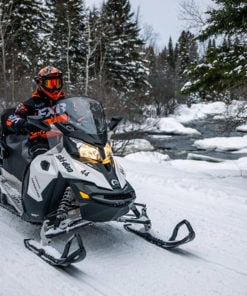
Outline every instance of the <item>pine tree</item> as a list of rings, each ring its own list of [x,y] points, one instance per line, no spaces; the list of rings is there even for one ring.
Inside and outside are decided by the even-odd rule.
[[[139,30],[136,19],[134,21],[134,15],[131,11],[129,0],[108,0],[106,4],[103,6],[102,17],[107,25],[105,35],[105,43],[104,47],[106,51],[106,69],[105,74],[108,80],[112,82],[116,90],[126,93],[131,92],[142,87],[146,86],[148,70],[145,64],[143,48],[144,44],[139,35]]]
[[[242,35],[242,34],[246,35],[247,23],[247,17],[246,19],[247,11],[247,5],[246,0],[213,0],[218,6],[214,9],[208,10],[209,17],[207,21],[208,26],[202,31],[198,37],[198,39],[202,41],[206,40],[212,36],[219,35],[231,36]]]
[[[242,0],[214,0],[218,5],[216,8],[209,11],[208,26],[199,33],[198,40],[205,41],[214,37],[218,37],[218,45],[215,47],[211,47],[208,51],[201,65],[196,65],[188,70],[187,74],[191,78],[190,82],[185,85],[183,89],[185,93],[198,92],[211,95],[228,93],[238,89],[243,89],[247,87],[247,9],[247,2]],[[219,40],[223,40],[221,44]]]
[[[176,69],[176,86],[177,96],[175,96],[181,100],[182,98],[183,100],[183,96],[181,96],[180,91],[179,91],[185,82],[187,77],[185,74],[185,71],[191,63],[195,63],[194,64],[198,62],[198,49],[194,36],[191,32],[187,31],[182,31],[179,38],[176,46],[177,48]]]
[[[194,39],[194,35],[188,31],[182,31],[182,32],[178,40],[177,47],[178,45],[178,51],[177,66],[176,64],[178,74],[181,76],[185,70],[191,62],[197,61],[198,57],[198,47],[195,40]]]
[[[172,39],[171,36],[169,39],[168,46],[167,61],[171,69],[175,70],[175,52]]]
[[[87,75],[87,88],[86,95],[88,93],[94,97],[101,96],[99,97],[104,97],[104,81],[103,76],[105,61],[106,54],[105,45],[105,34],[107,25],[102,21],[101,12],[99,9],[93,8],[89,14],[89,18],[87,28],[87,40],[88,38],[87,47],[86,63]]]
[[[84,0],[68,0],[64,1],[54,0],[47,0],[47,4],[51,11],[53,17],[52,24],[53,27],[51,37],[51,43],[49,61],[56,66],[63,70],[65,79],[65,86],[68,93],[79,93],[79,89],[82,93],[84,88],[85,67],[86,45],[87,38],[86,31],[88,16]]]
[[[157,116],[165,115],[166,116],[174,111],[174,107],[176,106],[176,65],[178,49],[173,47],[172,39],[170,38],[168,45],[168,47],[164,47],[162,51],[157,55],[154,54],[154,49],[153,52],[152,61],[150,69],[149,82],[151,86],[150,94],[150,98],[151,104],[155,107]]]
[[[41,12],[40,8],[43,3],[39,0],[32,0],[34,1],[24,0],[21,1],[15,0],[4,1],[6,0],[0,2],[1,21],[0,28],[3,29],[1,36],[1,44],[3,67],[4,75],[3,73],[4,79],[8,80],[7,91],[7,97],[11,97],[13,101],[17,96],[25,96],[32,90],[31,79],[36,70],[36,65],[39,64],[39,54],[41,50],[41,45],[39,35],[42,30],[42,25],[44,21],[44,16]],[[24,87],[26,79],[30,82],[28,88]]]
[[[166,106],[170,99],[170,94],[171,96],[168,75],[168,71],[169,67],[168,62],[168,51],[166,47],[159,53],[161,54],[156,55],[154,49],[149,49],[150,54],[148,58],[152,61],[151,62],[149,80],[150,85],[152,86],[150,92],[150,103],[155,107],[156,115],[159,116],[163,115],[168,112],[166,112]]]
[[[175,100],[176,96],[176,64],[178,51],[177,50],[177,45],[174,49],[172,38],[170,37],[169,39],[167,51],[167,59],[166,57],[167,62],[165,70],[167,83],[167,90],[166,95],[170,96],[169,97],[169,100]]]

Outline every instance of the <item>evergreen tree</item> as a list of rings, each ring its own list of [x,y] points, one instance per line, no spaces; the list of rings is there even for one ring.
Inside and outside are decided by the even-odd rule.
[[[191,62],[197,61],[198,57],[198,47],[194,38],[195,38],[193,34],[188,31],[182,31],[182,32],[178,40],[178,49],[177,66],[176,64],[178,74],[181,76],[185,70]]]
[[[169,39],[167,51],[166,63],[165,65],[166,83],[167,87],[166,94],[167,95],[169,96],[169,100],[175,100],[176,96],[176,63],[178,51],[177,46],[174,49],[172,38],[170,37]]]
[[[150,73],[149,78],[149,82],[151,86],[150,93],[150,103],[156,108],[156,116],[167,115],[173,112],[176,105],[176,93],[175,89],[176,85],[176,69],[177,49],[173,47],[172,39],[170,38],[168,45],[168,47],[164,47],[164,49],[157,55],[154,54],[154,50],[152,51]]]
[[[107,24],[103,22],[103,18],[101,16],[101,11],[93,7],[89,14],[89,18],[87,30],[88,34],[87,51],[87,62],[88,90],[87,92],[91,95],[97,97],[97,96],[104,97],[104,77],[103,73],[105,69],[105,64],[106,52],[105,48],[106,40],[105,35]]]
[[[172,39],[170,36],[168,44],[167,58],[167,61],[171,69],[175,70],[175,65],[176,63],[175,58],[176,60],[175,53],[175,52]]]
[[[0,48],[1,52],[0,75],[0,87],[1,97],[5,99],[7,98],[7,90],[8,92],[7,84],[7,68],[9,71],[8,58],[8,49],[11,48],[11,42],[9,37],[9,33],[11,29],[12,24],[11,22],[11,18],[13,7],[13,1],[9,1],[5,0],[0,2]]]
[[[143,48],[144,44],[139,35],[139,29],[137,25],[137,21],[133,18],[134,15],[131,11],[129,0],[108,0],[106,4],[103,6],[102,17],[107,25],[105,33],[105,45],[106,55],[105,74],[108,80],[112,82],[116,90],[125,93],[131,92],[142,87],[146,86],[148,70],[145,65]]]
[[[247,2],[242,0],[214,0],[218,5],[216,8],[209,11],[208,26],[198,35],[198,40],[204,41],[214,37],[219,37],[218,40],[219,45],[215,47],[210,47],[201,65],[192,66],[187,72],[190,81],[183,88],[184,93],[197,92],[202,92],[205,96],[208,95],[223,94],[230,91],[231,92],[237,89],[246,88],[247,84],[247,6]],[[219,43],[221,39],[223,42]]]
[[[168,73],[169,66],[168,61],[168,51],[166,47],[159,53],[161,54],[155,55],[154,50],[149,50],[152,55],[149,55],[149,59],[152,61],[150,69],[149,82],[151,86],[150,95],[150,102],[155,108],[157,117],[168,113],[167,110],[167,105],[171,97],[171,89],[169,84]]]
[[[197,64],[198,58],[198,49],[194,36],[191,32],[187,31],[182,31],[182,32],[178,40],[177,45],[176,72],[176,88],[177,94],[176,98],[183,99],[183,95],[182,97],[179,91],[184,83],[185,83],[186,79],[185,71],[192,62]]]
[[[208,26],[202,31],[198,37],[198,39],[202,41],[206,40],[212,36],[219,35],[231,36],[242,35],[242,34],[246,35],[247,23],[246,14],[247,16],[247,4],[246,0],[213,0],[218,6],[215,8],[208,11],[209,17],[207,21]]]
[[[70,93],[78,93],[80,89],[83,93],[84,86],[85,68],[86,44],[87,39],[86,30],[88,18],[84,0],[68,0],[64,1],[54,0],[47,0],[47,4],[51,11],[53,17],[52,22],[53,30],[51,36],[51,43],[49,61],[53,64],[62,69],[64,73],[66,90]]]
[[[11,97],[12,101],[16,99],[16,89],[20,87],[19,94],[20,95],[26,96],[32,89],[30,82],[36,69],[36,66],[39,62],[39,55],[41,48],[39,35],[42,29],[42,25],[44,21],[44,16],[41,12],[40,8],[43,3],[39,0],[32,0],[34,1],[24,0],[20,1],[16,0],[4,1],[6,0],[0,2],[0,7],[1,21],[0,26],[3,30],[1,36],[1,46],[4,76],[4,80],[8,81],[7,86],[5,83],[4,88],[7,88],[7,97]],[[29,80],[30,87],[24,88],[24,81]]]

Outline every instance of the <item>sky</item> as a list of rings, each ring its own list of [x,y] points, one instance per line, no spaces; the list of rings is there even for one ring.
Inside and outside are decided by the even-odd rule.
[[[39,239],[39,225],[29,224],[0,206],[0,264],[2,272],[0,278],[0,296],[83,296],[141,296],[146,295],[165,296],[190,296],[194,295],[207,296],[240,296],[247,295],[247,239],[246,235],[247,217],[246,213],[247,207],[246,183],[247,171],[247,157],[234,160],[223,160],[215,163],[202,160],[180,159],[174,160],[161,157],[159,153],[143,151],[123,157],[114,158],[125,171],[128,180],[135,189],[137,197],[136,202],[147,204],[147,212],[152,221],[152,231],[156,236],[167,239],[171,234],[173,227],[183,219],[189,220],[196,233],[194,240],[170,252],[157,247],[124,230],[122,224],[116,222],[100,223],[84,228],[79,231],[87,251],[86,259],[65,269],[52,267],[24,247],[23,238]],[[215,103],[208,108],[205,104],[192,111],[195,116],[199,113],[211,115],[221,114],[222,104],[217,107]],[[57,246],[62,246],[69,236],[63,235],[53,241]],[[230,138],[233,147],[240,148],[234,138]],[[188,120],[187,109],[180,113],[180,120],[184,114]],[[190,119],[196,118],[190,113]]]
[[[190,0],[138,0],[130,0],[131,5],[134,12],[136,12],[139,7],[140,25],[142,27],[148,25],[152,27],[155,34],[157,34],[156,43],[159,49],[161,49],[168,44],[169,39],[170,35],[175,44],[182,30],[186,28],[186,23],[181,20],[181,2],[190,2]],[[202,12],[206,11],[208,7],[213,5],[211,0],[194,0],[195,3]],[[103,0],[85,0],[88,6],[96,5],[97,6],[101,4]]]

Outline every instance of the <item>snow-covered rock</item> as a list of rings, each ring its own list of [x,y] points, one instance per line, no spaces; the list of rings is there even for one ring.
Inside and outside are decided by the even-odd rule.
[[[151,163],[162,163],[162,162],[170,160],[170,157],[167,155],[162,154],[157,152],[136,152],[138,153],[133,153],[126,156],[125,157],[126,159],[136,161]]]
[[[193,145],[200,149],[207,150],[227,151],[234,151],[247,148],[247,136],[242,136],[244,137],[219,137],[204,139],[200,140],[196,140]]]

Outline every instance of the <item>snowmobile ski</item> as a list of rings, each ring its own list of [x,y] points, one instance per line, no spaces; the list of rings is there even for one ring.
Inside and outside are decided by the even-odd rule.
[[[171,236],[168,240],[162,240],[158,238],[157,238],[147,231],[142,232],[131,227],[131,224],[125,224],[124,227],[126,230],[141,237],[147,241],[155,245],[164,249],[173,249],[178,247],[193,240],[195,237],[195,233],[190,223],[186,220],[182,220],[182,221],[178,223],[175,227]],[[179,240],[176,240],[179,230],[184,224],[186,226],[188,230],[188,234],[183,238]]]
[[[48,245],[44,246],[40,243],[36,242],[35,240],[29,239],[25,239],[24,241],[25,247],[37,255],[42,259],[53,266],[60,267],[66,267],[73,263],[75,263],[83,260],[86,256],[86,251],[82,242],[80,235],[76,233],[72,235],[68,241],[67,241],[63,251],[62,255],[54,248]],[[73,241],[76,241],[78,245],[78,248],[70,253],[71,246]]]

